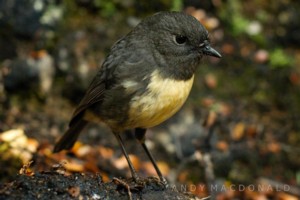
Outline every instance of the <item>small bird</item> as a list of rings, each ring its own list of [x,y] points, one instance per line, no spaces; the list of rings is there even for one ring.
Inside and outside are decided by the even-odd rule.
[[[146,129],[156,126],[169,118],[177,112],[182,106],[186,100],[189,94],[193,83],[195,71],[200,63],[202,57],[206,55],[221,58],[220,54],[210,46],[208,32],[201,23],[191,16],[182,12],[160,12],[146,18],[140,23],[129,33],[114,44],[99,71],[89,86],[85,95],[77,107],[69,124],[69,128],[59,141],[55,145],[54,152],[72,148],[83,128],[90,122],[103,122],[111,129],[118,141],[124,155],[127,160],[133,178],[136,182],[139,178],[133,166],[125,149],[121,135],[124,131],[134,129],[135,131],[135,136],[145,151],[153,165],[162,183],[167,184],[153,157],[145,144],[145,137]]]

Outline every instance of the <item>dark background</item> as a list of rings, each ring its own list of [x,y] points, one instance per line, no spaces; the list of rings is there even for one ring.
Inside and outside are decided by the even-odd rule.
[[[261,179],[272,180],[279,184],[286,184],[298,188],[300,181],[300,150],[299,146],[300,138],[300,5],[298,1],[284,0],[273,1],[267,0],[254,1],[222,0],[186,0],[137,1],[131,0],[68,0],[64,1],[46,0],[20,0],[16,1],[0,1],[0,134],[0,179],[2,183],[13,180],[24,163],[33,160],[32,170],[46,170],[64,158],[75,165],[68,168],[69,172],[78,171],[100,172],[109,179],[123,171],[121,175],[126,176],[128,170],[122,166],[120,150],[113,136],[105,126],[92,124],[84,131],[77,146],[72,154],[51,155],[50,151],[58,137],[63,134],[75,106],[81,98],[114,42],[129,31],[143,18],[156,12],[166,10],[182,10],[194,16],[209,30],[212,46],[222,54],[222,59],[206,58],[199,67],[192,92],[183,109],[170,120],[148,131],[149,146],[165,174],[171,181],[199,186],[207,184],[208,178],[200,155],[209,154],[214,167],[214,182],[221,185],[240,184],[258,184]],[[125,136],[128,146],[128,151],[134,155],[140,172],[144,177],[154,172],[129,132]],[[103,161],[107,155],[112,155],[110,160],[115,168],[110,168]],[[92,159],[82,153],[82,146],[89,149]],[[272,194],[257,193],[264,197],[283,198]],[[205,195],[208,189],[202,190],[198,188],[194,193]],[[11,130],[12,139],[7,139],[3,135]],[[249,198],[255,199],[252,192]]]

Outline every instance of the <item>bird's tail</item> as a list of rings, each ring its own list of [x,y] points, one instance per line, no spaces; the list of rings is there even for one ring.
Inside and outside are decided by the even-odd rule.
[[[53,152],[55,153],[65,149],[67,150],[72,148],[78,137],[83,128],[87,125],[88,122],[84,120],[78,120],[77,122],[73,123],[72,124],[66,132],[55,145]]]

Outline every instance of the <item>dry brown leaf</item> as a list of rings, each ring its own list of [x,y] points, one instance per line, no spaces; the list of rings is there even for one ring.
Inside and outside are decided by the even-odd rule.
[[[91,146],[87,145],[80,145],[79,147],[79,144],[77,148],[76,146],[76,150],[73,150],[74,154],[79,158],[86,157],[84,156],[89,155],[92,149]]]
[[[27,141],[28,139],[24,132],[24,130],[20,129],[13,129],[8,131],[7,131],[0,134],[0,141],[1,139],[4,143],[5,142],[9,143],[10,146],[14,148],[22,149],[27,147]]]
[[[123,156],[121,156],[121,157],[115,160],[114,163],[115,167],[118,169],[123,169],[128,168],[128,164],[126,158]],[[137,170],[139,170],[141,166],[140,167],[140,163],[139,158],[134,155],[131,155],[130,153],[129,157],[132,163],[134,168]]]
[[[90,171],[94,173],[98,173],[100,171],[98,166],[97,165],[97,161],[95,159],[91,158],[92,159],[88,159],[87,162],[86,161],[84,165],[85,171]]]
[[[29,138],[27,142],[27,148],[31,153],[35,153],[36,152],[39,145],[39,142],[37,140],[30,138]]]
[[[68,162],[65,160],[61,161],[61,162],[57,164],[57,163],[52,165],[51,169],[52,167],[52,171],[53,170],[58,173],[63,175],[64,173],[65,175],[66,170],[65,166]]]
[[[245,130],[245,124],[241,122],[236,124],[235,125],[232,130],[231,133],[231,138],[235,141],[239,140],[244,136]]]
[[[223,52],[225,54],[232,54],[235,50],[234,46],[232,44],[226,43],[222,46],[222,51],[220,52]]]
[[[119,169],[124,169],[128,167],[128,164],[125,157],[123,156],[119,157],[121,158],[115,159],[113,163],[116,168]]]
[[[23,175],[32,176],[34,175],[34,172],[30,169],[30,165],[34,162],[32,161],[30,161],[25,164],[23,166],[19,171],[19,174]]]
[[[0,134],[0,141],[2,141],[8,144],[9,148],[7,153],[11,154],[11,155],[20,159],[25,163],[29,162],[32,158],[33,157],[32,153],[36,152],[38,145],[39,145],[37,141],[33,139],[28,139],[26,135],[25,134],[24,130],[20,129],[14,129],[7,131]]]
[[[208,193],[206,185],[202,183],[198,183],[200,184],[189,184],[189,191],[201,198],[204,198],[208,196]]]
[[[213,111],[210,110],[206,119],[206,120],[203,125],[206,127],[210,127],[215,124],[215,123],[217,119],[217,113]]]
[[[80,147],[84,145],[79,141],[76,141],[74,145],[71,150],[71,152],[73,152],[76,156],[76,152],[78,151],[78,149],[82,148]]]
[[[108,175],[106,174],[108,173],[102,172],[101,173],[102,181],[105,182],[111,181]]]
[[[254,137],[257,135],[257,127],[255,125],[251,125],[246,128],[246,132],[247,136]]]
[[[143,162],[142,165],[142,169],[148,174],[156,176],[157,174],[151,162],[149,161],[145,162]],[[166,162],[162,162],[160,161],[155,163],[157,163],[157,165],[164,176],[168,175],[170,170],[170,169]]]
[[[292,195],[282,192],[278,192],[276,196],[278,197],[275,199],[282,200],[299,200],[298,197]]]
[[[216,147],[217,149],[224,152],[228,150],[229,146],[227,142],[225,141],[219,141],[218,143],[217,141]]]
[[[247,199],[260,200],[267,200],[267,199],[266,195],[253,190],[247,189],[245,191],[245,196]]]
[[[205,22],[206,22],[205,25],[208,30],[210,30],[214,29],[218,27],[220,23],[218,19],[213,17],[210,17],[206,19]]]
[[[140,159],[136,156],[131,154],[130,153],[129,157],[135,169],[139,170],[141,167]]]
[[[267,147],[269,151],[269,152],[276,153],[280,152],[281,150],[281,146],[278,142],[274,141],[269,143],[268,143]]]
[[[113,156],[114,152],[111,148],[103,147],[104,146],[99,146],[98,149],[98,151],[101,157],[105,159],[109,159]]]
[[[84,167],[82,163],[77,162],[73,160],[74,161],[70,161],[65,164],[65,168],[69,171],[76,172],[82,172],[84,171]]]
[[[230,115],[230,114],[232,110],[230,106],[228,104],[224,103],[220,103],[219,106],[220,107],[218,111],[221,115],[226,116]]]
[[[202,105],[206,107],[210,107],[211,106],[215,103],[215,99],[207,97],[208,98],[203,98],[201,102]]]
[[[186,182],[187,180],[187,176],[188,178],[189,172],[187,171],[181,171],[178,176],[178,181],[182,183]]]
[[[199,21],[204,21],[202,20],[206,17],[206,13],[205,10],[201,9],[195,9],[195,7],[190,7],[192,6],[186,8],[186,12],[193,16]]]
[[[207,74],[206,74],[204,78],[206,86],[211,89],[212,89],[216,88],[217,84],[218,84],[217,79],[215,75],[211,73]]]
[[[145,162],[142,162],[142,168],[147,174],[152,175],[156,175],[155,171],[151,162],[149,161]]]

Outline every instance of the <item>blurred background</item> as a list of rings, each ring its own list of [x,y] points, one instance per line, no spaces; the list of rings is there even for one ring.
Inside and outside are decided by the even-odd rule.
[[[65,131],[72,113],[114,42],[127,33],[145,17],[156,12],[173,10],[186,12],[197,18],[209,31],[212,46],[222,54],[222,59],[205,58],[199,67],[192,93],[181,111],[168,121],[148,131],[147,143],[163,172],[172,185],[186,185],[188,190],[202,197],[210,195],[217,199],[296,199],[300,192],[300,28],[300,2],[289,0],[272,1],[268,0],[251,1],[225,0],[162,0],[147,1],[123,0],[9,0],[0,2],[0,184],[13,180],[24,163],[32,160],[31,170],[49,170],[53,164],[67,159],[66,168],[68,172],[99,172],[107,181],[116,176],[129,177],[129,171],[114,136],[104,125],[92,124],[86,127],[71,153],[50,154],[54,143]],[[129,130],[125,137],[126,145],[135,166],[143,177],[155,172]],[[261,191],[258,186],[270,187]],[[255,189],[247,187],[253,185]]]

